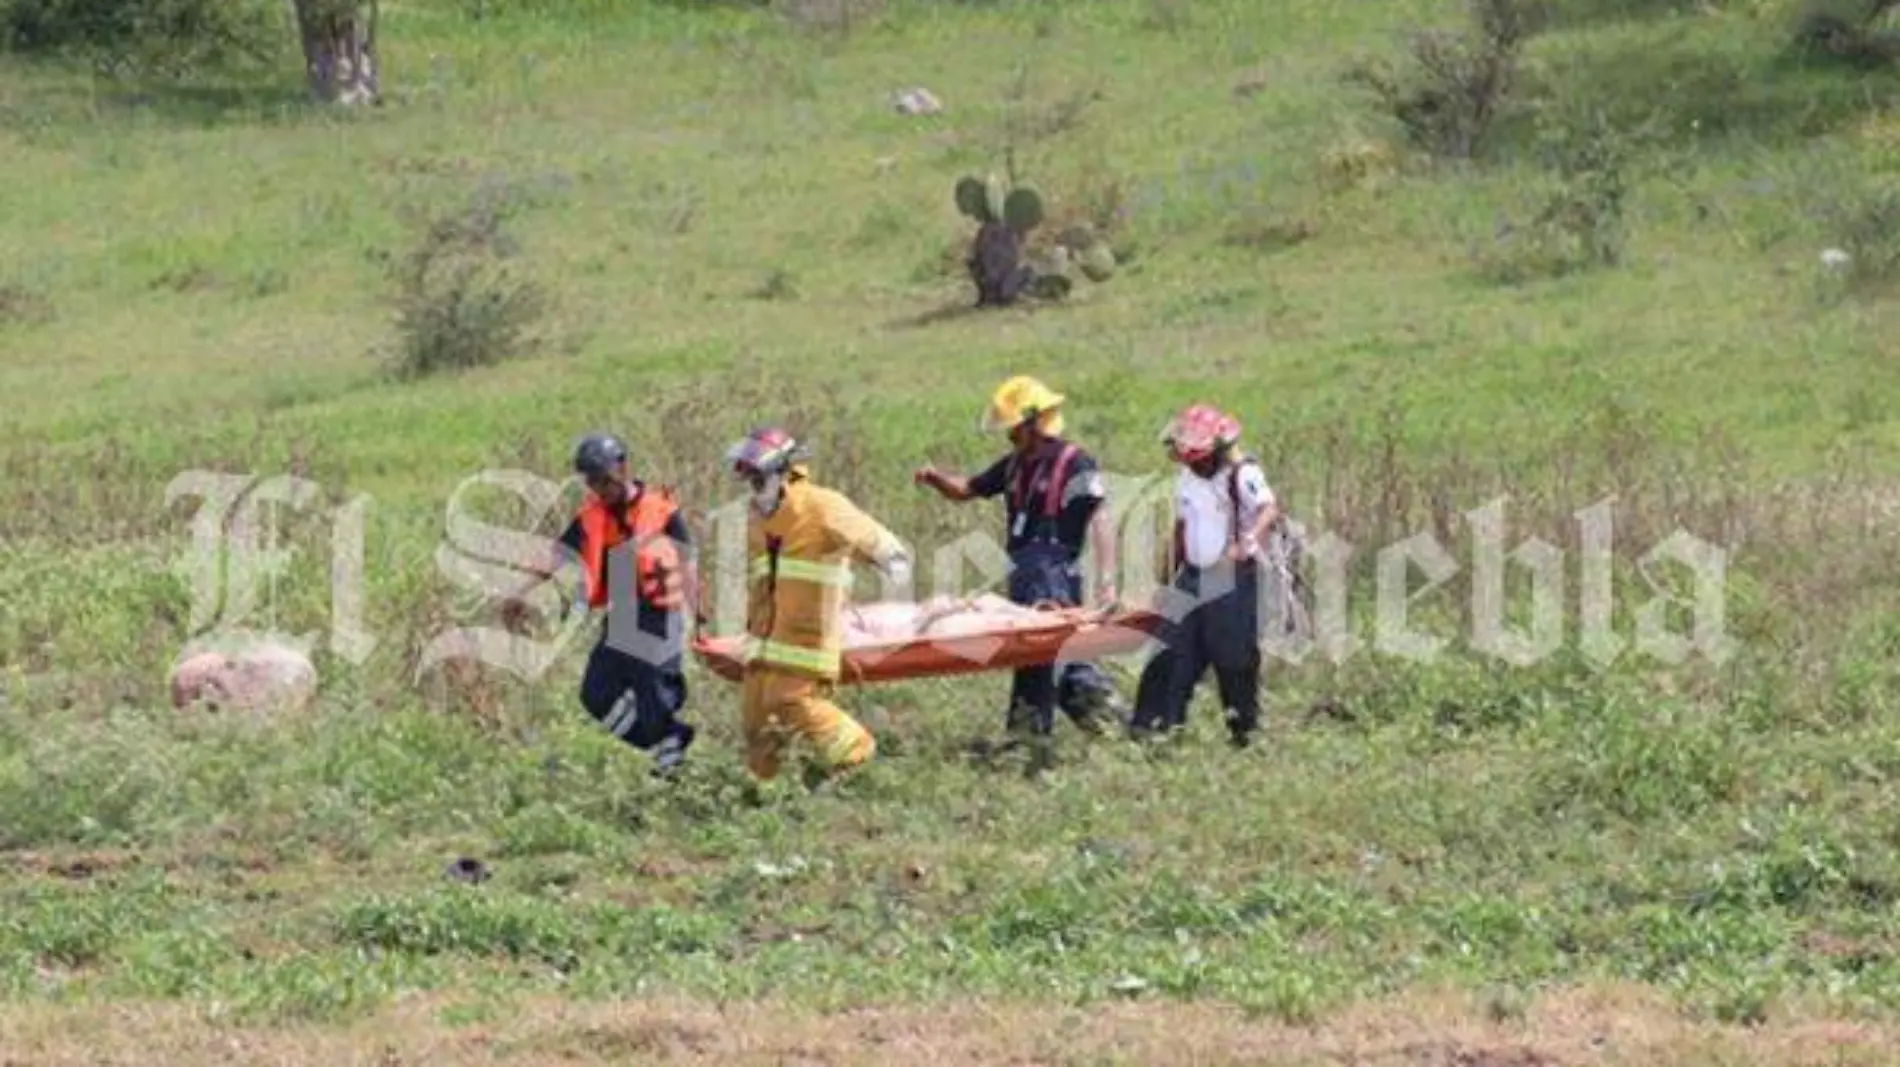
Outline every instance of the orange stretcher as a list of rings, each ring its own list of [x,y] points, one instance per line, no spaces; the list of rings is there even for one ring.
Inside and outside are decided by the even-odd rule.
[[[1163,619],[1157,612],[1133,607],[1114,611],[1050,605],[1022,606],[991,594],[968,599],[941,600],[925,603],[885,602],[847,606],[844,610],[846,624],[840,684],[863,684],[1012,669],[1067,660],[1086,660],[1129,653],[1143,647]],[[743,634],[710,638],[696,637],[692,646],[696,657],[718,676],[734,681],[741,679]]]

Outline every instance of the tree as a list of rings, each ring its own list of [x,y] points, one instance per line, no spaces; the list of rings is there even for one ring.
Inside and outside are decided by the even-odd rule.
[[[288,0],[300,35],[310,92],[319,102],[349,105],[378,103],[379,99],[378,65],[375,51],[379,4],[376,0]]]
[[[321,103],[353,105],[378,102],[380,93],[376,43],[379,0],[0,0],[0,53],[84,60],[107,76],[159,76],[169,80],[187,79],[240,66],[275,68],[285,60],[284,13],[299,37],[309,90]]]

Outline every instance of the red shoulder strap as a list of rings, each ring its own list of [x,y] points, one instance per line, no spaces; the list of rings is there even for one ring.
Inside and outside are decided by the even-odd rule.
[[[1052,465],[1052,469],[1045,485],[1044,516],[1052,518],[1058,515],[1061,491],[1066,481],[1066,473],[1077,451],[1076,445],[1065,443],[1061,452]]]

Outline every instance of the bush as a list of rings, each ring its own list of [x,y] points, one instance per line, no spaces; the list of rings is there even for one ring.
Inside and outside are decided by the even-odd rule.
[[[1806,56],[1831,58],[1851,65],[1876,68],[1890,65],[1900,58],[1900,36],[1879,27],[1879,23],[1893,10],[1900,7],[1900,0],[1862,0],[1858,3],[1846,3],[1839,0],[1820,0],[1809,5],[1796,22],[1792,42],[1794,49]]]
[[[770,9],[793,26],[802,29],[838,34],[847,34],[855,28],[877,20],[885,13],[884,0],[771,0]]]
[[[518,203],[508,190],[483,193],[465,210],[440,215],[425,222],[414,248],[390,271],[397,286],[397,329],[400,341],[393,368],[399,378],[414,378],[449,370],[490,365],[525,354],[535,345],[529,328],[547,310],[547,294],[533,279],[521,276],[514,266],[515,242],[502,228]]]
[[[179,75],[207,66],[222,66],[249,61],[269,64],[291,41],[284,5],[274,0],[0,0],[0,52],[46,57],[85,59],[104,72]]]
[[[1542,25],[1543,8],[1533,0],[1471,0],[1472,27],[1460,33],[1434,30],[1415,33],[1410,49],[1413,70],[1400,75],[1381,63],[1361,64],[1348,72],[1347,81],[1370,89],[1384,111],[1396,118],[1416,146],[1434,155],[1465,160],[1481,155],[1498,112],[1515,85],[1520,48]]]
[[[1549,166],[1555,178],[1536,211],[1521,223],[1514,223],[1483,259],[1481,270],[1495,281],[1510,284],[1541,276],[1552,277],[1595,268],[1612,268],[1621,264],[1626,240],[1625,207],[1628,190],[1626,168],[1632,153],[1631,140],[1599,116],[1592,122],[1564,128],[1548,141]]]
[[[41,293],[23,286],[0,283],[0,326],[14,323],[27,324],[41,324],[53,319],[53,306]]]
[[[1885,181],[1870,180],[1818,199],[1813,210],[1833,247],[1848,254],[1842,269],[1849,289],[1862,292],[1887,291],[1900,276],[1900,186]]]

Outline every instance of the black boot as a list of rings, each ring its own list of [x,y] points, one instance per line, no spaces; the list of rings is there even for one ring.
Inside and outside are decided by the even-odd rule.
[[[1065,679],[1063,709],[1077,728],[1089,736],[1100,737],[1109,733],[1111,727],[1128,729],[1133,717],[1132,710],[1107,682],[1105,677],[1092,684],[1078,684]]]
[[[1227,724],[1230,745],[1237,750],[1249,748],[1257,728],[1257,722],[1243,718],[1230,709],[1227,716]]]
[[[696,736],[696,731],[689,725],[681,723],[653,749],[654,764],[651,773],[656,778],[669,779],[676,776],[686,757],[686,753]]]

